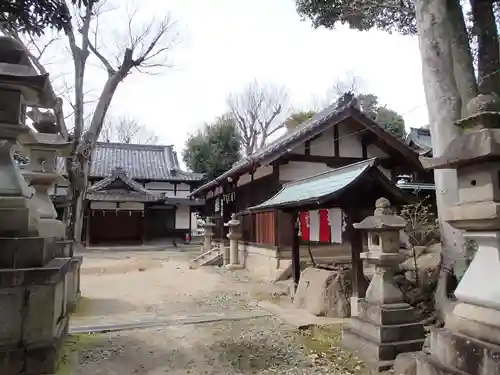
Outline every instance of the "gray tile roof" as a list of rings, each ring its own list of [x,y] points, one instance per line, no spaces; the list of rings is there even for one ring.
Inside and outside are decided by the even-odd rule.
[[[388,140],[392,148],[397,149],[403,154],[410,155],[419,164],[417,157],[403,141],[396,136],[384,130],[382,126],[365,116],[357,107],[356,100],[352,100],[346,104],[340,107],[337,103],[332,104],[316,114],[311,118],[303,123],[294,131],[283,135],[268,145],[234,164],[232,168],[220,176],[215,180],[208,182],[191,193],[191,196],[195,196],[210,187],[217,185],[219,181],[225,180],[229,176],[237,174],[240,171],[258,164],[267,164],[277,159],[281,156],[288,153],[292,148],[316,135],[321,133],[328,128],[345,120],[350,117],[354,117],[366,127],[366,129],[379,134]]]
[[[124,168],[117,167],[104,179],[88,188],[86,197],[88,200],[99,201],[129,201],[152,202],[165,200],[166,196],[165,194],[152,192],[130,178]],[[119,182],[118,186],[116,186],[116,182]]]
[[[199,181],[203,179],[203,174],[182,171],[180,167],[177,154],[171,145],[164,146],[160,145],[143,145],[131,144],[98,142],[92,152],[91,165],[89,176],[92,177],[104,178],[110,175],[115,168],[119,167],[123,168],[132,179],[139,180],[180,181]]]

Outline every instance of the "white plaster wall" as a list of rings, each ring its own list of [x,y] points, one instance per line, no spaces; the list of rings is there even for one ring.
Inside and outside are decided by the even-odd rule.
[[[176,229],[189,229],[189,222],[190,216],[189,207],[187,206],[180,206],[176,211]]]
[[[251,175],[247,173],[239,177],[239,178],[237,182],[237,186],[242,186],[250,182],[251,182]]]
[[[333,132],[332,128],[328,128],[316,139],[311,142],[310,147],[310,154],[318,156],[334,156],[334,143]]]
[[[181,183],[177,184],[177,191],[188,191],[189,193],[190,189],[190,185],[185,183]]]
[[[303,162],[290,162],[284,165],[280,165],[279,170],[279,181],[292,181],[311,176],[331,170],[332,169],[323,163]]]
[[[367,154],[369,158],[375,157],[382,158],[387,158],[388,156],[388,154],[383,151],[375,145],[371,144],[367,146]]]
[[[262,166],[258,168],[257,169],[254,173],[254,180],[261,178],[268,175],[272,174],[273,170],[273,167],[268,165],[269,166]]]
[[[339,140],[339,152],[341,157],[362,157],[362,149],[361,140],[359,135],[357,135],[361,133],[353,134],[356,131],[351,127],[344,123],[341,123],[336,126],[338,126]]]

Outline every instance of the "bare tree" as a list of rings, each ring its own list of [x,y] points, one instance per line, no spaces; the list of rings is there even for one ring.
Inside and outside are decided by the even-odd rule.
[[[113,24],[112,28],[100,30],[100,18],[111,11],[115,11],[106,0],[91,2],[80,8],[73,7],[70,0],[65,0],[73,12],[73,28],[64,28],[65,49],[69,50],[73,64],[73,84],[70,89],[73,99],[71,104],[73,111],[72,154],[67,160],[66,167],[70,183],[68,194],[69,208],[67,220],[68,228],[68,238],[80,242],[83,218],[83,203],[87,184],[89,165],[89,158],[102,130],[104,120],[115,93],[121,82],[134,71],[150,73],[155,69],[169,66],[167,59],[179,36],[173,32],[175,24],[168,14],[158,21],[144,22],[144,17],[139,17],[137,10],[127,11],[127,17],[123,18],[115,15],[103,24]],[[88,121],[89,127],[85,127],[86,120],[85,95],[89,90],[85,90],[87,69],[92,67],[88,60],[98,63],[106,72],[106,78],[95,99],[95,105]],[[30,54],[35,64],[42,71],[46,71],[43,60],[35,54]],[[12,30],[12,34],[26,45],[29,42]],[[112,42],[102,40],[114,35],[119,35],[119,39]],[[121,24],[114,21],[124,19]]]
[[[140,144],[156,144],[158,141],[158,137],[145,126],[135,119],[127,117],[113,118],[106,117],[100,135],[99,140],[105,142],[115,142],[131,144],[131,143]]]
[[[327,93],[327,97],[330,103],[334,102],[347,92],[350,92],[356,95],[360,94],[364,86],[363,81],[361,77],[353,73],[348,71],[343,74],[343,76],[337,77],[333,84]]]
[[[287,90],[282,86],[276,86],[271,84],[261,85],[255,80],[254,82],[247,84],[241,92],[230,94],[228,98],[229,111],[236,121],[241,136],[243,151],[248,156],[258,149],[263,147],[268,139],[279,130],[284,128],[284,119],[288,113],[289,95]]]

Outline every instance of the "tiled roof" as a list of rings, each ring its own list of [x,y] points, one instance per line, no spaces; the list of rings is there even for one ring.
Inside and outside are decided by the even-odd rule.
[[[317,204],[324,203],[338,197],[349,187],[357,183],[365,175],[370,171],[376,171],[371,175],[383,183],[387,190],[392,192],[397,196],[403,196],[397,187],[388,180],[377,168],[377,159],[373,158],[345,166],[329,171],[288,183],[284,184],[281,190],[275,195],[266,201],[247,210],[251,211],[255,211],[288,207],[289,208],[296,208],[311,204]]]
[[[198,181],[203,179],[203,174],[187,172],[180,169],[177,153],[173,150],[173,146],[125,144],[121,143],[110,143],[98,142],[95,147],[92,153],[89,177],[95,177],[104,178],[110,175],[115,168],[119,167],[123,168],[132,179],[139,180],[180,181]]]
[[[114,169],[109,176],[88,188],[86,197],[88,200],[99,201],[130,201],[151,202],[165,200],[165,194],[160,194],[150,191],[131,179],[123,168],[119,167]],[[116,184],[118,181],[118,187]]]
[[[240,170],[254,166],[258,164],[267,164],[287,153],[295,146],[321,133],[328,128],[343,121],[348,118],[352,117],[357,119],[366,129],[378,134],[379,137],[384,137],[393,149],[397,149],[402,154],[406,157],[412,158],[415,163],[420,165],[417,155],[400,139],[396,136],[384,130],[382,126],[365,116],[356,106],[356,100],[352,101],[343,106],[338,106],[336,102],[316,114],[310,119],[301,124],[294,132],[287,133],[260,150],[234,164],[233,168],[223,174],[216,179],[205,184],[194,191],[191,195],[195,196],[199,193],[218,184],[218,182],[227,179],[227,177],[237,174]]]

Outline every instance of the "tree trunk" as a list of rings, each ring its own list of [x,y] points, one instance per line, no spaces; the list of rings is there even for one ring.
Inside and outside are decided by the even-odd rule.
[[[471,6],[474,24],[474,33],[477,37],[478,55],[478,74],[479,88],[482,93],[498,93],[500,86],[500,54],[498,36],[498,32],[493,11],[493,2],[490,0],[471,0]]]
[[[457,65],[464,62],[459,60],[453,61],[453,49],[458,47],[458,45],[451,46],[452,39],[450,35],[451,28],[446,0],[416,0],[416,15],[422,63],[422,72],[430,125],[433,147],[433,156],[441,156],[451,140],[460,134],[460,129],[453,125],[455,121],[461,118],[462,104],[462,96],[459,90],[454,72],[463,69],[467,72],[470,67]],[[454,263],[464,260],[463,252],[464,242],[461,232],[452,227],[442,219],[444,213],[449,207],[458,203],[457,175],[455,170],[435,170],[436,199],[443,246],[443,267],[452,268]],[[439,313],[443,314],[447,309],[448,305],[446,295],[436,295],[436,307]]]
[[[453,62],[454,74],[457,86],[461,96],[462,106],[462,117],[464,117],[463,111],[468,102],[477,95],[477,87],[472,54],[469,42],[469,38],[466,27],[462,7],[459,0],[447,0],[447,7],[450,30],[449,34],[451,38],[451,47]]]

